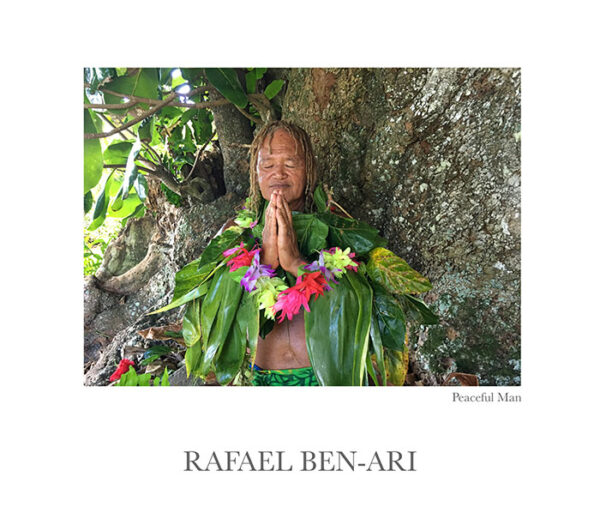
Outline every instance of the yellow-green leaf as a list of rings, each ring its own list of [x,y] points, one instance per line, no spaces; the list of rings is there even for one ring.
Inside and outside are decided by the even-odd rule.
[[[430,281],[408,265],[406,261],[396,255],[391,251],[385,248],[377,247],[369,252],[369,259],[367,263],[367,273],[372,280],[381,285],[392,294],[417,294],[425,292],[431,289],[431,285]]]

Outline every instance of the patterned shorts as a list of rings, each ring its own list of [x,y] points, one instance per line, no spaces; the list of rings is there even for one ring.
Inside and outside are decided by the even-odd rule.
[[[253,386],[319,386],[318,382],[314,373],[312,367],[308,367],[295,369],[262,369],[255,365],[254,368]]]

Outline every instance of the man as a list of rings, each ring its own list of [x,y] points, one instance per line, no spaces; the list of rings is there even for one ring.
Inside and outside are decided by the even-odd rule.
[[[297,277],[299,266],[307,264],[299,249],[292,221],[292,211],[303,211],[312,200],[312,195],[316,182],[316,169],[314,156],[309,137],[301,128],[285,121],[275,121],[264,126],[256,136],[251,147],[251,199],[256,209],[260,201],[259,195],[270,202],[265,214],[261,263],[270,265],[274,269],[280,267]],[[318,385],[307,352],[303,310],[290,321],[286,320],[276,324],[272,331],[263,339],[258,339],[254,385]]]

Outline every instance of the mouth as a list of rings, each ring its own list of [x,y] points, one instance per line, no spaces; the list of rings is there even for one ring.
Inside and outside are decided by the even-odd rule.
[[[287,184],[276,183],[269,186],[269,188],[274,189],[281,189],[289,187],[289,185]]]

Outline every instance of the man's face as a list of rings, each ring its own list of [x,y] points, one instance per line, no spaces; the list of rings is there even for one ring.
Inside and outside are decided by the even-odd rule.
[[[306,182],[305,158],[300,149],[293,138],[283,128],[275,131],[271,139],[267,138],[258,153],[257,164],[258,182],[263,199],[270,200],[273,191],[279,189],[292,210],[302,210],[304,203],[304,193]]]

